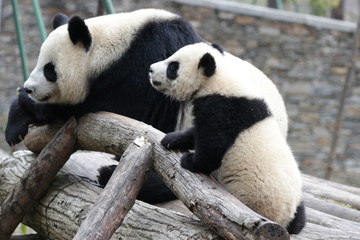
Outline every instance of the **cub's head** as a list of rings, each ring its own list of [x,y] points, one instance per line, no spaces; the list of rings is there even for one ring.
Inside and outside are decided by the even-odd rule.
[[[37,102],[44,103],[74,104],[82,102],[87,95],[88,87],[87,79],[88,63],[88,53],[91,49],[92,39],[90,32],[84,21],[78,17],[74,17],[69,20],[68,17],[62,14],[59,14],[54,17],[53,24],[54,31],[51,32],[41,47],[37,65],[31,73],[28,79],[24,84],[25,91]]]
[[[167,59],[163,61],[158,62],[151,65],[149,74],[150,78],[150,82],[155,89],[180,101],[190,100],[198,91],[202,87],[203,83],[207,81],[216,74],[217,63],[217,59],[223,57],[223,50],[218,44],[200,43],[188,45],[180,49]]]

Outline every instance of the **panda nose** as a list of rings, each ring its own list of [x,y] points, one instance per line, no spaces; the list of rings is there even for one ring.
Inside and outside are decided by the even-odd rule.
[[[150,67],[149,72],[149,73],[153,73],[153,71],[152,67]]]
[[[33,93],[33,90],[25,87],[24,90],[27,94],[29,94]]]

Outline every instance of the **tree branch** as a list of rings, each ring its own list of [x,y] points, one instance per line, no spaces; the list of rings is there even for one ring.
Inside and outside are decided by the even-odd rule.
[[[68,159],[74,149],[75,140],[76,120],[72,117],[56,134],[52,141],[49,142],[36,159],[27,170],[24,175],[8,195],[7,197],[0,207],[0,239],[9,239],[17,226],[28,212],[37,199],[38,200],[46,190],[48,186],[58,172]]]
[[[122,156],[119,164],[115,170],[104,190],[78,231],[73,240],[105,240],[110,239],[116,229],[120,226],[129,210],[131,209],[134,204],[138,193],[144,182],[146,172],[150,169],[151,161],[150,161],[152,146],[141,139],[136,139],[127,149]]]
[[[48,188],[46,195],[37,202],[26,217],[24,218],[23,223],[30,227],[46,239],[57,240],[72,240],[80,226],[98,199],[103,190],[95,181],[96,175],[94,174],[102,165],[115,164],[118,162],[110,159],[111,155],[94,152],[85,152],[81,151],[73,154],[65,165],[56,176],[54,180]],[[183,240],[193,239],[212,240],[222,239],[198,220],[172,211],[147,204],[137,200],[135,204],[126,216],[123,223],[116,231],[111,239],[123,239],[130,240],[149,239],[166,240],[170,239]],[[6,196],[15,186],[17,182],[36,157],[29,151],[18,151],[11,156],[0,160],[0,203],[3,202]]]
[[[90,150],[118,154],[123,153],[129,144],[138,136],[143,136],[151,142],[153,146],[153,169],[186,206],[199,218],[207,224],[219,234],[227,239],[255,239],[259,238],[270,239],[289,239],[289,236],[285,228],[276,223],[272,222],[257,214],[226,191],[217,183],[205,175],[192,173],[182,168],[179,163],[180,154],[168,151],[159,144],[164,135],[163,133],[150,126],[126,117],[110,113],[103,112],[95,114],[87,114],[79,119],[79,123],[77,139],[77,145],[79,149]]]

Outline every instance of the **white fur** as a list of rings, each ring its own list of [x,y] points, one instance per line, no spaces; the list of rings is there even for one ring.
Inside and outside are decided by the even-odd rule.
[[[270,219],[281,224],[286,227],[292,219],[301,199],[301,189],[302,187],[300,175],[297,164],[290,149],[287,144],[285,139],[279,130],[275,119],[271,117],[259,122],[239,135],[234,144],[226,153],[223,158],[221,166],[218,170],[218,180],[227,190],[253,210]]]
[[[278,90],[273,82],[261,71],[251,64],[226,52],[224,57],[217,49],[210,46],[206,43],[196,43],[198,44],[189,45],[182,48],[167,59],[150,65],[154,73],[150,73],[150,82],[154,79],[162,83],[161,86],[154,86],[158,91],[182,101],[186,101],[191,100],[192,94],[196,90],[200,89],[196,96],[201,96],[216,93],[220,93],[225,96],[242,96],[250,99],[257,98],[264,100],[275,117],[279,124],[282,133],[286,138],[288,129],[288,118],[283,100]],[[216,58],[216,63],[217,67],[214,75],[208,79],[202,73],[202,69],[198,69],[198,63],[201,57],[207,52]],[[180,64],[178,72],[181,77],[174,80],[167,79],[166,74],[166,68],[171,61],[176,61],[187,64]]]
[[[287,116],[284,103],[275,85],[262,72],[252,65],[228,53],[222,54],[216,49],[206,43],[199,43],[183,47],[168,59],[151,65],[150,81],[156,89],[179,100],[188,101],[205,95],[220,94],[224,96],[230,96],[263,99],[272,113],[271,117],[266,118],[240,133],[235,142],[225,154],[220,167],[217,171],[218,180],[225,188],[255,211],[272,220],[286,226],[292,219],[301,199],[301,190],[302,186],[300,172],[294,157],[286,141],[287,129]],[[215,58],[216,70],[214,74],[208,78],[203,75],[203,69],[198,69],[198,64],[201,58],[205,53],[209,53]],[[172,80],[167,78],[166,73],[167,65],[173,61],[179,62],[178,78]],[[162,85],[156,85],[153,81],[158,81]]]
[[[57,28],[50,34],[41,47],[38,61],[36,66],[23,86],[35,91],[30,96],[36,101],[41,101],[44,97],[49,96],[50,98],[44,102],[50,103],[71,104],[76,104],[82,102],[86,97],[88,93],[88,81],[89,77],[96,77],[127,50],[137,33],[143,25],[151,20],[171,19],[179,17],[178,16],[163,10],[151,9],[144,9],[132,12],[108,15],[92,18],[85,20],[91,34],[92,42],[90,49],[87,53],[81,43],[74,45],[70,40],[67,28],[67,24]],[[56,83],[48,82],[43,74],[43,66],[49,62],[53,62],[58,78]]]

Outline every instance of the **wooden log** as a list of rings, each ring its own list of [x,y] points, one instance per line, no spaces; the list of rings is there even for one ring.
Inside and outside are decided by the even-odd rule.
[[[168,151],[162,147],[159,143],[165,134],[152,127],[132,119],[111,113],[104,113],[89,114],[79,119],[78,144],[81,149],[100,151],[117,154],[122,153],[124,150],[133,140],[135,136],[143,136],[153,143],[153,169],[185,205],[201,220],[226,239],[289,239],[289,235],[285,228],[276,223],[272,222],[257,214],[226,191],[217,183],[204,174],[195,174],[186,170],[181,167],[179,162],[180,154]]]
[[[351,239],[360,239],[360,235],[357,224],[356,222],[347,221],[343,222],[338,219],[339,224],[335,229],[327,224],[327,219],[332,217],[331,214],[335,213],[330,210],[328,214],[322,214],[320,219],[317,218],[319,212],[310,210],[307,212],[308,220],[309,220],[306,226],[300,235],[292,235],[290,239],[300,240],[304,239],[309,240],[313,239],[340,240]],[[303,179],[305,190],[308,194],[305,194],[305,200],[307,200],[307,196],[317,200],[319,204],[319,211],[323,210],[323,205],[328,205],[328,200],[322,196],[321,191],[335,193],[339,190],[341,190],[342,200],[347,203],[346,199],[351,199],[355,204],[360,203],[359,195],[360,189],[352,187],[305,175],[303,175]],[[128,127],[117,129],[117,123],[110,122],[107,123],[112,132],[120,133],[123,131],[128,132],[122,135],[128,138],[129,143],[137,136],[144,135],[144,131],[148,131],[148,128],[141,130],[143,126],[134,127],[139,131],[132,131],[131,123]],[[116,143],[118,136],[114,136],[115,141],[106,141],[107,137],[112,137],[112,134],[105,132],[97,136],[90,136],[89,142],[92,137],[101,137],[104,146],[102,151],[106,151],[115,154],[120,151],[124,151],[119,144]],[[347,204],[341,204],[340,207],[347,210],[350,209],[354,213],[353,216],[349,215],[348,220],[356,221],[359,211],[355,208]],[[159,158],[165,160],[169,157],[173,158],[173,153],[166,151],[162,157],[160,153],[154,158]],[[342,224],[345,224],[344,230],[347,228],[346,224],[351,224],[354,230],[349,236],[347,232],[341,229]],[[177,177],[176,168],[171,168],[164,172],[171,178],[171,176]],[[106,118],[103,123],[100,123],[100,129],[104,129],[106,124]],[[331,201],[331,197],[336,194],[332,194],[327,196]],[[309,207],[317,209],[316,205],[312,205]],[[339,215],[340,219],[347,217]],[[92,128],[91,124],[89,124],[88,129]],[[86,135],[87,133],[82,131],[82,133]],[[188,179],[188,181],[192,181],[194,179]],[[96,121],[92,124],[97,125]],[[333,202],[337,205],[339,202]],[[312,219],[317,219],[316,221],[310,220]],[[304,205],[308,206],[308,202]],[[202,184],[201,181],[197,184]],[[319,192],[321,194],[314,194]],[[350,198],[347,197],[349,193]],[[31,131],[29,137],[32,134]],[[334,209],[338,209],[335,206]]]
[[[356,222],[360,222],[360,211],[353,209],[348,206],[340,205],[330,201],[332,201],[332,199],[328,199],[326,200],[317,198],[314,196],[308,193],[304,193],[304,197],[305,203],[306,206],[320,211],[326,213],[345,219]]]
[[[348,239],[355,240],[360,240],[360,234],[358,230],[354,228],[354,231],[349,232],[342,230],[325,227],[324,226],[308,222],[306,226],[303,230],[299,235],[293,235],[291,236],[291,240],[350,240]]]
[[[360,188],[358,188],[342,184],[327,180],[304,174],[301,176],[303,177],[304,185],[307,186],[319,186],[323,188],[332,188],[334,191],[339,190],[345,191],[351,193],[352,193],[360,197]]]
[[[143,136],[152,143],[154,148],[153,155],[153,169],[185,205],[199,218],[226,239],[289,239],[289,235],[285,228],[276,223],[268,220],[254,212],[222,188],[219,184],[212,180],[208,176],[201,174],[195,174],[183,169],[179,162],[180,154],[166,150],[159,144],[160,140],[164,137],[163,133],[150,126],[126,117],[111,113],[103,112],[95,114],[87,114],[79,119],[79,129],[77,139],[77,145],[80,149],[104,152],[115,154],[121,154],[132,141],[138,136]]]
[[[53,124],[51,125],[46,125],[30,128],[29,131],[30,135],[28,137],[24,138],[24,142],[25,146],[31,146],[29,149],[33,152],[37,154],[39,154],[48,142],[53,138],[56,133],[63,125],[64,124]],[[33,130],[36,129],[36,131]]]
[[[151,159],[152,148],[150,144],[138,137],[126,150],[122,156],[119,164],[115,170],[104,190],[85,220],[81,225],[79,230],[73,240],[109,240],[116,230],[122,223],[125,217],[125,216],[134,204],[139,191],[144,182],[146,173],[150,168],[151,164],[150,157]]]
[[[56,176],[54,180],[50,185],[45,196],[39,200],[24,219],[23,223],[30,227],[46,239],[57,240],[72,240],[84,220],[103,190],[94,180],[96,176],[94,173],[100,167],[109,164],[116,164],[117,162],[110,159],[110,155],[96,152],[88,152],[80,151],[73,154],[65,165]],[[111,239],[123,239],[130,240],[149,239],[166,240],[170,239],[183,240],[193,239],[212,240],[222,239],[198,220],[166,209],[160,208],[144,203],[140,201],[136,201],[133,207],[126,216],[123,223]],[[37,157],[29,151],[18,151],[11,156],[6,158],[0,159],[0,203],[3,202],[6,196],[11,190],[24,172]]]
[[[24,219],[24,223],[31,227],[47,239],[58,240],[72,239],[84,219],[98,197],[102,189],[95,185],[97,170],[100,166],[117,163],[110,159],[112,155],[95,152],[78,152],[73,154],[50,186],[46,194]],[[138,200],[127,215],[122,225],[111,239],[128,239],[132,240],[143,239],[155,239],[159,240],[168,239],[221,239],[197,220],[186,216],[145,204]],[[334,219],[332,215],[326,214],[307,208],[308,223],[300,234],[291,236],[291,240],[360,240],[359,225],[347,226],[351,221],[343,222],[340,218]],[[36,157],[28,151],[14,152],[14,157],[0,160],[0,204],[7,194],[14,186],[17,180]],[[182,206],[176,202],[177,209]],[[332,225],[329,220],[334,221],[336,225]],[[344,229],[341,224],[345,224]]]
[[[309,217],[308,222],[312,223],[326,227],[330,229],[337,229],[347,233],[360,230],[360,223],[355,222],[337,217],[332,215],[327,214],[320,211],[309,208],[307,208],[307,213],[308,211]]]
[[[351,192],[346,191],[345,188],[343,189],[336,188],[328,185],[322,185],[314,183],[304,182],[304,186],[303,187],[304,191],[322,199],[331,199],[333,202],[344,205],[349,205],[349,207],[359,210],[360,210],[360,195],[355,194]]]
[[[36,159],[27,170],[24,175],[8,195],[0,207],[0,239],[9,239],[17,226],[29,211],[36,200],[38,200],[46,190],[48,186],[62,166],[63,166],[73,152],[74,148],[76,133],[76,122],[75,118],[71,118],[57,133],[53,139],[49,142]]]

